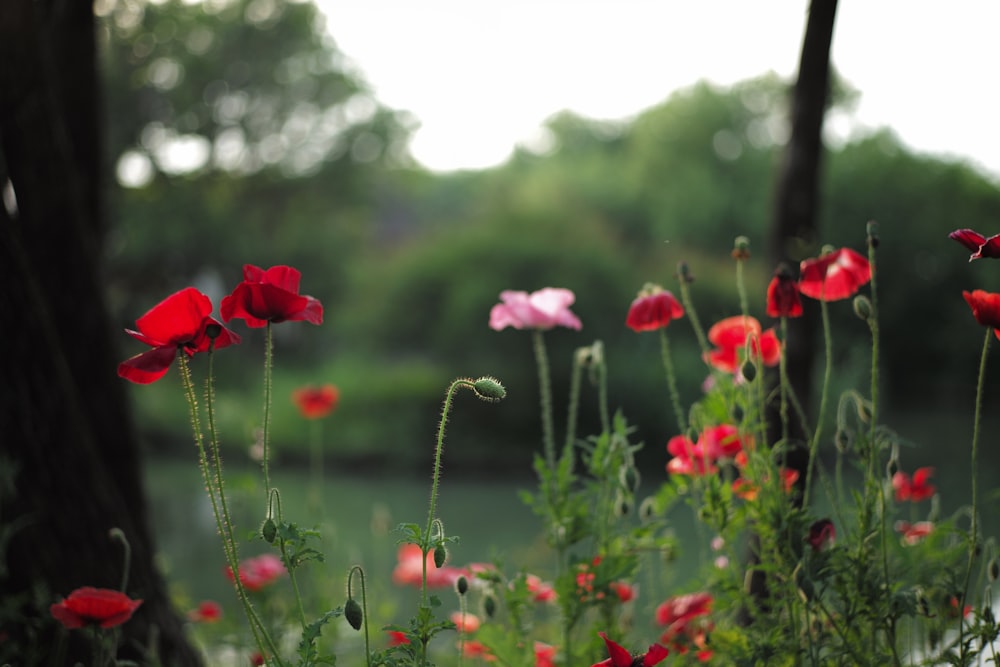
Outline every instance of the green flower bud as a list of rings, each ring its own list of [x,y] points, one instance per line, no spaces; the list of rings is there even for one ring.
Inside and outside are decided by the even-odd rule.
[[[745,415],[744,409],[739,404],[733,404],[730,410],[730,416],[733,421],[737,424],[741,424]]]
[[[872,312],[872,304],[868,297],[861,295],[857,295],[853,301],[853,308],[856,315],[862,320],[867,321],[871,318]]]
[[[506,390],[498,380],[490,376],[484,376],[477,379],[473,384],[474,391],[479,398],[485,401],[492,402],[497,402],[503,399],[506,395]]]
[[[757,374],[757,369],[751,360],[746,360],[741,368],[741,373],[744,379],[748,382],[753,382]]]
[[[205,334],[209,339],[213,340],[217,338],[222,332],[222,326],[216,323],[211,323],[205,326]]]
[[[433,550],[433,562],[437,568],[442,568],[446,562],[448,554],[445,546],[440,544]]]
[[[491,594],[487,594],[483,599],[483,609],[486,616],[490,618],[493,618],[496,612],[496,601],[495,597]]]
[[[468,592],[469,586],[468,579],[463,575],[458,577],[455,583],[455,588],[458,595],[463,596]]]
[[[274,521],[269,517],[264,520],[264,521],[261,527],[261,535],[267,543],[272,544],[276,538],[277,531],[277,527]]]
[[[359,603],[352,598],[348,598],[344,610],[344,615],[347,620],[353,629],[357,631],[361,629],[363,621],[363,612]]]
[[[990,583],[996,582],[999,577],[1000,579],[1000,562],[999,564],[996,556],[990,560],[988,567],[988,575]]]
[[[641,480],[639,471],[633,466],[627,465],[621,467],[619,470],[619,482],[622,488],[634,493],[638,489]]]
[[[869,221],[866,226],[867,241],[869,246],[873,248],[877,248],[880,242],[879,233],[879,227],[877,221]]]

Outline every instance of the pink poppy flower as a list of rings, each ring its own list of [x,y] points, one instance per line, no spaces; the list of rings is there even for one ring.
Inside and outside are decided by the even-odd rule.
[[[117,372],[120,377],[139,384],[148,384],[160,379],[165,375],[180,349],[189,355],[208,351],[214,340],[214,348],[219,349],[240,342],[239,336],[224,327],[210,316],[212,305],[208,297],[191,286],[173,294],[162,301],[137,320],[137,331],[125,329],[130,336],[154,348],[130,358],[119,364]]]
[[[903,543],[908,546],[916,545],[933,532],[934,526],[932,522],[928,521],[923,521],[912,523],[900,520],[894,524],[894,529],[901,534]]]
[[[244,559],[238,566],[240,581],[248,591],[258,591],[274,583],[281,577],[287,573],[283,563],[279,557],[272,554],[266,553],[259,556]],[[231,568],[227,567],[225,572],[230,581],[234,580]]]
[[[423,565],[422,550],[419,545],[408,543],[400,546],[397,555],[397,564],[394,569],[392,575],[393,582],[400,585],[422,586],[423,576]],[[459,576],[468,575],[465,569],[446,566],[438,569],[434,563],[433,551],[426,556],[427,586],[431,588],[453,587]]]
[[[971,261],[982,258],[1000,258],[1000,235],[995,235],[987,237],[971,229],[961,229],[953,231],[949,235],[950,238],[960,243],[968,249],[973,251],[969,261]]]
[[[859,253],[849,248],[841,248],[818,257],[802,261],[800,267],[799,292],[812,298],[829,302],[845,299],[857,293],[861,286],[869,282],[871,278],[871,268],[867,259]]]
[[[269,322],[278,323],[286,321],[305,321],[318,325],[323,322],[323,308],[320,302],[312,296],[299,295],[301,273],[295,268],[278,265],[265,270],[253,265],[245,265],[243,269],[244,279],[229,296],[223,298],[220,309],[223,320],[227,322],[234,318],[243,319],[250,328],[264,327]]]
[[[537,575],[527,574],[525,580],[527,591],[533,594],[533,599],[535,602],[546,603],[555,601],[557,596],[554,587],[551,583],[543,582]]]
[[[914,471],[912,478],[906,472],[898,471],[892,476],[892,484],[897,502],[904,502],[908,501],[917,502],[930,498],[935,494],[936,488],[928,482],[934,471],[934,467],[922,467]]]
[[[450,614],[450,620],[455,624],[457,632],[469,634],[476,632],[481,625],[481,621],[476,615],[457,611]]]
[[[636,332],[651,331],[668,326],[671,321],[684,316],[684,309],[678,300],[668,291],[657,285],[646,285],[632,303],[627,314],[626,325]]]
[[[609,654],[609,658],[592,666],[593,667],[651,667],[659,663],[669,655],[668,649],[660,644],[654,644],[650,646],[646,653],[633,656],[628,650],[607,637],[603,631],[598,633],[605,641]]]
[[[64,599],[50,606],[50,614],[68,629],[81,628],[88,626],[98,626],[102,628],[111,628],[122,624],[129,620],[137,608],[142,604],[143,600],[133,600],[123,593],[114,590],[90,587],[82,587],[73,591]]]
[[[575,294],[568,289],[547,287],[529,294],[523,291],[506,290],[500,293],[501,302],[491,308],[489,326],[498,331],[510,326],[516,329],[534,329],[547,330],[557,326],[561,326],[577,330],[582,328],[581,321],[568,309],[575,301]]]

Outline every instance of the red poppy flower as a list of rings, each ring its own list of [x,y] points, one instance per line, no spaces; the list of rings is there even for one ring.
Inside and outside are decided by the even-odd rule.
[[[155,348],[130,358],[118,365],[118,375],[135,383],[144,384],[152,383],[165,375],[180,349],[190,355],[208,350],[214,338],[214,347],[218,349],[240,342],[240,337],[209,316],[213,307],[209,298],[194,288],[188,287],[166,298],[137,320],[137,331],[125,329],[127,334]]]
[[[234,318],[243,319],[250,328],[264,327],[268,322],[279,323],[285,321],[307,321],[318,326],[323,320],[323,308],[320,302],[312,296],[299,295],[300,272],[292,267],[278,265],[265,270],[252,265],[244,265],[244,281],[235,288],[232,294],[223,298],[220,309],[223,320],[227,322]]]
[[[595,667],[650,667],[657,664],[669,655],[668,649],[660,644],[652,644],[645,654],[633,655],[623,647],[607,637],[604,632],[597,633],[604,639],[609,653],[609,658],[592,666]]]
[[[923,521],[912,523],[900,520],[894,524],[894,529],[902,535],[902,540],[905,545],[910,546],[916,545],[933,532],[934,524],[929,521]]]
[[[835,542],[836,536],[836,531],[835,526],[830,519],[819,519],[811,524],[806,539],[814,551],[818,552],[831,545]]]
[[[476,632],[481,625],[481,620],[474,614],[459,611],[455,611],[450,616],[450,620],[455,624],[457,632],[470,634]]]
[[[803,311],[798,286],[793,279],[787,266],[782,264],[777,269],[767,289],[766,314],[771,317],[802,317]]]
[[[555,657],[557,652],[557,648],[539,641],[534,641],[535,667],[555,667]]]
[[[409,638],[404,631],[388,630],[387,633],[389,636],[389,646],[397,646],[411,643]]]
[[[693,442],[685,435],[674,436],[668,442],[666,451],[674,457],[666,464],[668,473],[700,476],[716,472],[718,468],[714,465],[719,459],[737,457],[745,447],[752,447],[752,441],[747,437],[741,437],[737,428],[729,423],[706,428],[699,436],[697,442]]]
[[[707,634],[714,625],[707,619],[713,599],[707,591],[672,597],[657,607],[655,614],[657,623],[666,627],[660,639],[661,643],[671,646],[681,653],[686,653],[690,646],[698,649],[697,657],[699,661],[707,661],[713,653],[707,647]]]
[[[339,391],[333,384],[327,384],[320,387],[303,387],[292,391],[292,399],[299,409],[303,417],[307,419],[316,419],[324,417],[332,413],[339,401]]]
[[[239,564],[238,568],[240,579],[246,589],[250,591],[258,591],[274,583],[282,576],[286,574],[286,570],[280,558],[272,554],[265,554],[245,559]],[[226,567],[226,576],[232,581],[233,575],[231,568]]]
[[[740,367],[741,355],[746,348],[748,339],[750,352],[753,357],[767,366],[774,366],[779,363],[781,355],[781,347],[773,328],[763,331],[758,320],[752,317],[734,316],[719,321],[710,328],[707,338],[717,347],[706,354],[705,361],[718,370],[728,373],[735,373]]]
[[[871,268],[868,260],[859,253],[849,248],[842,248],[812,259],[802,260],[800,267],[800,277],[798,286],[800,293],[812,298],[829,302],[844,299],[854,295],[865,284],[871,280]]]
[[[421,547],[414,544],[408,543],[400,546],[397,555],[398,562],[393,571],[392,576],[393,582],[399,585],[412,585],[418,587],[422,585],[424,568]],[[426,560],[427,586],[431,588],[453,587],[458,577],[468,574],[466,570],[461,568],[446,566],[439,568],[435,565],[433,553],[427,553]]]
[[[731,489],[735,495],[744,500],[752,502],[758,497],[760,489],[756,484],[743,477],[739,477],[733,481]],[[791,492],[800,475],[797,470],[789,468],[781,468],[781,473],[784,491],[787,493]]]
[[[973,252],[969,260],[970,262],[977,259],[984,258],[1000,258],[1000,235],[995,235],[986,237],[971,229],[961,229],[953,231],[949,234],[949,238],[957,241]]]
[[[189,611],[187,615],[189,620],[193,622],[208,623],[215,623],[222,619],[222,607],[217,602],[210,600],[205,600],[200,603],[196,609]]]
[[[50,614],[68,629],[81,628],[90,625],[97,625],[103,628],[111,628],[122,624],[127,621],[144,600],[133,600],[123,593],[114,590],[89,587],[82,587],[75,590],[66,598],[50,606]]]
[[[914,471],[912,478],[906,472],[898,471],[892,476],[892,484],[897,502],[904,502],[908,501],[917,502],[933,497],[937,489],[927,481],[934,472],[934,467],[923,467]]]
[[[1000,339],[1000,294],[988,292],[981,290],[975,290],[971,292],[963,291],[963,296],[970,307],[975,318],[981,325],[993,328],[998,339]]]
[[[554,586],[550,583],[544,582],[536,575],[528,574],[525,578],[525,582],[528,592],[533,594],[533,601],[541,603],[552,602],[556,600],[557,596]]]
[[[668,291],[657,285],[646,285],[632,303],[628,312],[625,325],[637,332],[649,331],[668,326],[671,320],[684,316],[684,309],[678,300]]]

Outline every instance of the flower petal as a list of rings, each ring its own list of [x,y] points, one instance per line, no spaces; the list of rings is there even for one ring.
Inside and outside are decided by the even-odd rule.
[[[203,321],[212,312],[212,305],[209,298],[193,287],[188,287],[171,295],[152,308],[136,322],[138,330],[148,344],[182,343],[191,340],[200,329]]]
[[[137,384],[148,384],[156,381],[163,377],[169,369],[175,358],[178,349],[176,345],[164,345],[147,351],[132,357],[120,363],[117,371],[119,376]]]

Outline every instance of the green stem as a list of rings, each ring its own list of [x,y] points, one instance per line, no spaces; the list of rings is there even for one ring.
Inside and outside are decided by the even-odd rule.
[[[305,630],[307,624],[300,589],[297,580],[296,572],[297,566],[291,560],[288,555],[286,547],[286,540],[279,538],[279,547],[283,561],[289,574],[289,579],[292,585],[293,591],[295,598],[301,626]]]
[[[707,356],[710,350],[710,347],[706,336],[690,297],[689,282],[690,278],[682,274],[679,277],[679,288],[681,299],[690,323],[694,331],[703,355]]]
[[[130,572],[131,552],[130,544],[125,536],[124,532],[120,528],[116,527],[109,530],[109,535],[112,539],[121,543],[123,548],[123,571],[120,589],[122,593],[126,592]]]
[[[781,341],[779,368],[780,398],[780,405],[781,435],[784,451],[787,452],[789,443],[788,389],[790,385],[790,381],[787,374],[787,360],[786,349],[788,337],[788,318],[783,315],[780,319]]]
[[[551,384],[548,359],[542,330],[534,329],[532,333],[534,351],[539,381],[544,454],[546,463],[550,471],[555,470],[555,457],[554,428],[552,412]]]
[[[323,510],[324,464],[322,445],[322,428],[323,424],[321,420],[315,418],[310,425],[310,471],[311,483],[310,502],[319,513]]]
[[[598,341],[593,345],[600,348],[600,353],[594,366],[594,371],[597,375],[598,383],[598,395],[600,420],[603,433],[610,433],[611,428],[608,404],[607,377],[607,369],[603,347],[603,343]]]
[[[570,451],[575,440],[576,427],[578,418],[578,411],[583,368],[592,353],[592,347],[583,347],[577,349],[574,355],[574,361],[571,373],[569,400],[567,415],[566,436],[564,446],[564,456]]]
[[[265,332],[265,352],[264,375],[264,385],[263,389],[264,397],[262,429],[262,465],[265,487],[265,496],[269,497],[271,488],[269,472],[269,463],[270,415],[272,399],[273,338],[271,322],[267,321]]]
[[[823,428],[832,370],[832,338],[827,303],[821,296],[820,303],[824,335],[825,361],[825,368],[818,416],[809,451],[806,472],[806,480],[804,488],[804,503],[809,502],[813,470],[818,451],[819,442]]]
[[[675,370],[673,364],[670,350],[668,337],[665,328],[659,329],[661,346],[661,355],[667,379],[670,397],[679,429],[678,433],[683,435],[687,433],[687,427],[679,393],[677,386]]]

